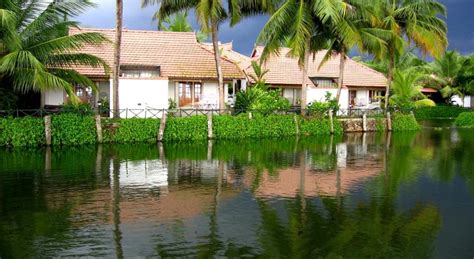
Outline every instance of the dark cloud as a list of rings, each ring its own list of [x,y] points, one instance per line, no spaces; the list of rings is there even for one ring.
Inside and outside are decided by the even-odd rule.
[[[472,16],[474,0],[439,0],[447,6],[448,12],[447,22],[449,30],[448,35],[450,43],[449,48],[457,50],[465,54],[474,53],[474,16]],[[228,23],[221,25],[219,39],[224,42],[233,41],[235,49],[245,54],[249,54],[254,46],[255,40],[268,17],[260,16],[246,19],[231,29]],[[139,1],[134,1],[124,1],[124,26],[129,29],[143,29],[150,30],[156,28],[156,23],[152,21],[152,17],[158,6],[153,6],[142,9]],[[97,8],[93,9],[77,18],[83,25],[88,27],[109,28],[113,28],[115,23],[115,0],[101,0],[98,4]],[[193,13],[190,18],[194,28],[198,28]]]

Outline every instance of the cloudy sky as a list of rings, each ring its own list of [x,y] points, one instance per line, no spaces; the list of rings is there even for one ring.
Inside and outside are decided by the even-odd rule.
[[[474,53],[474,15],[472,14],[474,10],[474,0],[440,0],[448,8],[448,15],[447,20],[449,31],[448,33],[450,44],[449,48],[458,50],[464,54]],[[261,16],[257,17],[248,18],[232,28],[227,24],[222,25],[220,31],[219,39],[224,42],[233,41],[235,49],[245,54],[249,54],[253,48],[256,37],[268,18]],[[141,7],[141,0],[124,0],[124,26],[128,29],[138,29],[151,30],[156,29],[156,22],[152,22],[152,16],[158,7],[154,6],[143,9]],[[98,7],[90,10],[78,17],[78,19],[84,27],[113,28],[115,24],[115,0],[96,0]],[[196,29],[198,28],[194,21],[194,17],[191,13],[190,20]]]

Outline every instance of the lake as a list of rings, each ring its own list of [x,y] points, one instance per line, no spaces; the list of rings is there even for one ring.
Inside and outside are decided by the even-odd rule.
[[[0,150],[0,258],[92,256],[122,258],[127,257],[256,257],[313,258],[317,257],[452,258],[474,258],[474,130],[449,128],[449,123],[440,124],[426,123],[420,132],[381,134],[349,134],[338,137],[306,137],[277,140],[253,140],[234,142],[219,141],[215,142],[154,145],[126,145],[31,149]]]

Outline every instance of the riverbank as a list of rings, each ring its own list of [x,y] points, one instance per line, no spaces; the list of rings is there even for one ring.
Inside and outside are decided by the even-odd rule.
[[[175,117],[169,117],[165,120],[133,118],[129,119],[107,119],[91,116],[83,116],[71,113],[66,113],[42,118],[25,117],[21,118],[6,118],[0,119],[0,146],[16,147],[27,146],[62,145],[81,145],[101,143],[141,143],[172,142],[203,141],[210,139],[227,139],[231,140],[253,138],[279,138],[299,135],[304,136],[339,135],[345,132],[359,132],[382,131],[387,130],[385,119],[381,117],[375,118],[355,118],[345,119],[310,117],[305,117],[298,115],[274,115],[264,116],[256,114],[243,114],[235,116],[228,115]],[[391,121],[393,131],[418,130],[419,126],[412,114],[394,114]]]

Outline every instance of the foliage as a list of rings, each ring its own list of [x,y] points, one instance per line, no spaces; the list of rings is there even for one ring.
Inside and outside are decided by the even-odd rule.
[[[415,117],[419,120],[433,119],[446,118],[455,118],[460,114],[463,112],[467,111],[467,109],[462,107],[456,106],[438,106],[434,107],[424,107],[415,109],[414,114],[415,112]]]
[[[191,24],[188,20],[188,14],[187,10],[182,12],[177,13],[171,17],[169,16],[163,19],[158,21],[158,30],[177,32],[194,32]],[[208,38],[208,34],[201,31],[196,31],[196,38],[198,42],[203,42]],[[156,12],[154,16],[154,20],[158,19],[160,13]]]
[[[262,65],[256,61],[252,59],[251,64],[253,72],[254,73],[249,74],[250,78],[254,81],[254,85],[263,87],[264,86],[266,85],[264,76],[270,71],[268,69],[264,69]]]
[[[168,100],[168,109],[173,110],[171,109],[176,109],[177,107],[177,103],[174,99],[170,98]]]
[[[394,79],[392,85],[393,94],[390,98],[390,105],[403,110],[412,110],[415,106],[414,100],[419,98],[424,99],[426,98],[421,92],[422,87],[419,83],[421,78],[419,74],[412,71],[407,71],[403,72],[398,70],[395,74]]]
[[[330,130],[331,128],[329,119],[325,119],[318,118],[314,119],[302,119],[300,125],[300,130],[302,135],[311,136],[326,135],[330,135]],[[343,133],[342,123],[338,120],[334,119],[333,124],[334,122],[334,134],[338,135]]]
[[[417,108],[430,107],[435,107],[436,105],[436,104],[433,100],[429,99],[423,99],[421,100],[415,101],[414,105],[416,109]]]
[[[288,115],[272,115],[266,116],[258,115],[254,115],[252,119],[249,119],[247,114],[241,114],[237,116],[222,115],[222,116],[213,116],[213,132],[216,139],[230,139],[253,138],[275,138],[296,135],[296,126],[294,123],[294,116]]]
[[[287,111],[291,105],[289,101],[281,95],[281,89],[269,90],[264,86],[257,85],[255,86],[249,87],[244,91],[238,92],[236,96],[235,109],[238,112],[244,112],[253,111],[261,113],[267,115],[277,111]]]
[[[131,119],[122,119],[117,122],[117,126],[111,136],[109,141],[117,143],[156,143],[157,139],[157,135],[160,123],[159,119],[130,118]]]
[[[2,85],[0,87],[0,110],[12,110],[16,108],[17,107],[16,105],[17,97],[14,92],[10,89],[6,88]],[[1,78],[0,80],[1,82]]]
[[[421,128],[412,114],[406,114],[396,113],[393,115],[392,122],[392,130],[395,131],[407,131],[418,130]]]
[[[463,98],[468,94],[474,94],[474,54],[469,57],[464,57],[456,51],[447,51],[445,55],[426,66],[428,74],[426,78],[426,85],[439,90],[446,103],[451,103],[453,95],[457,95]]]
[[[200,141],[207,140],[208,127],[207,126],[207,116],[191,116],[189,117],[169,117],[166,123],[166,126],[164,134],[164,141],[168,142],[172,142],[174,141],[178,142],[183,141]]]
[[[375,129],[378,133],[379,132],[385,131],[386,127],[386,120],[382,117],[376,117],[375,120]]]
[[[107,63],[95,56],[78,52],[83,46],[88,45],[98,46],[108,41],[106,37],[98,33],[80,33],[73,35],[68,35],[68,29],[72,27],[78,27],[78,23],[64,19],[65,16],[71,17],[79,14],[93,5],[90,1],[73,0],[69,1],[54,1],[40,0],[36,1],[14,0],[5,0],[0,3],[0,80],[3,84],[8,83],[15,91],[24,92],[51,89],[64,89],[68,94],[71,102],[77,103],[79,99],[75,96],[73,84],[78,84],[96,89],[96,85],[88,78],[69,68],[78,65],[108,68]]]
[[[93,117],[89,116],[82,116],[77,114],[71,113],[66,113],[52,116],[51,128],[52,134],[52,145],[77,145],[92,144],[96,143],[96,134],[95,121]]]
[[[474,112],[464,112],[460,114],[458,114],[460,115],[456,118],[455,123],[457,126],[468,127],[474,127]]]
[[[309,115],[318,118],[322,118],[328,116],[328,112],[331,110],[335,113],[339,110],[339,106],[338,102],[336,98],[332,98],[332,94],[330,92],[326,92],[324,101],[315,101],[309,104],[307,108],[308,110]]]
[[[76,105],[70,104],[63,105],[61,108],[61,112],[64,113],[71,113],[80,115],[85,116],[90,116],[94,114],[94,111],[90,104],[86,103],[81,103]]]
[[[26,117],[21,118],[0,118],[0,146],[11,146],[15,147],[28,146],[42,146],[45,142],[45,130],[43,120],[40,118]]]

